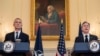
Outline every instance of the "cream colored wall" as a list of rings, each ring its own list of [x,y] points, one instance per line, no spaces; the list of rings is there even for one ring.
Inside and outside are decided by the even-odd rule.
[[[3,42],[5,34],[14,30],[13,25],[13,20],[18,17],[22,19],[23,23],[23,31],[29,34],[30,32],[30,0],[0,0],[0,20],[1,26],[0,24],[1,31],[0,29],[1,34],[0,37],[2,40]]]
[[[70,12],[71,26],[71,40],[74,40],[75,39],[75,35],[76,37],[78,33],[78,25],[80,22],[81,20],[81,22],[86,21],[88,21],[91,25],[90,33],[95,34],[98,36],[100,36],[100,28],[99,30],[100,26],[100,10],[99,12],[100,8],[100,5],[99,7],[100,3],[99,4],[100,0],[70,0]]]
[[[66,41],[66,47],[73,47],[75,37],[78,35],[78,26],[80,22],[87,21],[91,23],[91,30],[90,32],[99,36],[100,36],[100,28],[99,30],[100,26],[100,13],[99,9],[100,11],[100,5],[99,7],[100,3],[100,0],[69,0],[70,4],[69,6],[70,8],[69,7],[70,11],[70,32],[71,30],[70,35],[70,39],[71,39],[70,41]],[[5,34],[9,32],[13,31],[13,20],[17,17],[18,17],[22,18],[23,22],[23,31],[29,34],[30,34],[30,5],[31,1],[30,3],[31,0],[0,0],[0,24],[1,22],[0,26],[0,30],[1,28],[0,33],[0,39],[3,41]],[[56,48],[57,46],[58,41],[43,41],[44,48]],[[33,47],[34,43],[34,41],[31,42],[33,45],[30,46]]]

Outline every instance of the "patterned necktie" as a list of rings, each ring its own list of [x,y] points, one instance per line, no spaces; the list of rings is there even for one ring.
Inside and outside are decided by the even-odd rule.
[[[85,35],[85,42],[88,42],[88,38],[87,37],[89,36]]]
[[[16,32],[16,39],[18,39],[18,32]]]

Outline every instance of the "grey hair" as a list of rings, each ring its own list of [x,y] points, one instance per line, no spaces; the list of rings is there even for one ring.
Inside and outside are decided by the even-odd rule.
[[[50,9],[55,10],[54,6],[52,5],[48,5],[48,8],[52,8]]]
[[[20,18],[15,18],[14,20],[14,24],[16,20],[21,20],[22,22],[22,19]]]

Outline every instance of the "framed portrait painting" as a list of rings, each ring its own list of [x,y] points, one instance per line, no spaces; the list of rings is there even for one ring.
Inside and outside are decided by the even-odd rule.
[[[36,36],[38,28],[39,25],[41,27],[41,31],[42,39],[45,40],[58,40],[60,35],[61,28],[61,24],[63,24],[64,28],[63,32],[64,30],[64,36],[66,40],[70,40],[70,25],[69,10],[69,0],[31,0],[31,12],[30,16],[31,14],[30,21],[30,25],[31,31],[30,29],[31,35],[31,39],[34,40]]]

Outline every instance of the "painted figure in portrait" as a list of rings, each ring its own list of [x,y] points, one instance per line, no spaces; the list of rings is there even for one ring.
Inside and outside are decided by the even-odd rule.
[[[42,32],[42,35],[59,35],[60,33],[60,29],[61,21],[62,19],[65,26],[65,0],[43,0],[45,1],[41,0],[36,0],[35,3],[35,34],[36,34],[39,23],[40,24]]]

